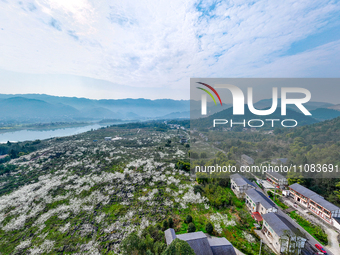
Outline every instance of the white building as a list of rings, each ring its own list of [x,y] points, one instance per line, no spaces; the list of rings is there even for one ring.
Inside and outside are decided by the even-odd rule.
[[[289,251],[293,254],[301,254],[301,250],[304,248],[306,240],[307,240],[300,230],[296,228],[285,218],[275,213],[271,212],[263,215],[263,219],[262,232],[268,240],[272,245],[277,253],[280,254]]]
[[[291,196],[293,197],[296,202],[307,208],[319,218],[325,221],[336,228],[340,229],[340,224],[338,223],[340,216],[340,208],[324,199],[323,197],[316,193],[308,189],[297,183],[295,183],[289,186]]]
[[[280,174],[280,173],[273,171],[268,171],[267,173],[266,171],[266,176],[267,180],[280,189],[286,189],[288,186],[288,182],[287,178]]]
[[[270,212],[277,212],[277,208],[274,202],[267,197],[261,192],[255,189],[250,189],[245,192],[245,196],[246,204],[249,210],[253,213],[257,212],[261,214],[261,215],[266,214]]]
[[[255,189],[255,185],[246,178],[242,176],[239,174],[234,174],[230,176],[231,184],[231,188],[235,195],[239,198],[243,198],[245,193],[248,189]]]

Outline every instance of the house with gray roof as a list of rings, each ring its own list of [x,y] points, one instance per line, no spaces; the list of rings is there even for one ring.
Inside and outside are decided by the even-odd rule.
[[[170,245],[173,240],[177,238],[187,242],[197,255],[237,255],[232,245],[226,238],[222,238],[212,237],[208,234],[204,234],[202,231],[176,235],[174,229],[170,228],[164,232],[167,245]]]
[[[274,202],[263,194],[263,193],[255,189],[250,189],[245,192],[245,198],[246,204],[248,208],[252,213],[257,212],[261,214],[262,215],[271,212],[277,212],[277,208]]]
[[[253,165],[254,163],[254,159],[244,154],[242,155],[241,156],[241,162],[244,164],[249,165]]]
[[[336,219],[340,217],[340,208],[326,200],[321,196],[313,191],[297,183],[295,183],[289,186],[291,196],[293,197],[296,202],[309,209],[312,213],[326,222],[340,230],[340,225]]]
[[[288,186],[288,182],[287,178],[282,175],[279,173],[272,170],[266,172],[266,176],[267,180],[276,186],[280,189],[286,189]]]
[[[288,158],[278,158],[271,160],[271,164],[286,164],[288,162]]]
[[[295,228],[289,220],[284,217],[272,212],[262,215],[263,219],[262,232],[264,235],[272,245],[278,254],[284,253],[288,251],[292,252],[294,254],[301,254],[301,250],[303,249],[307,240],[303,233],[299,229]]]
[[[234,174],[230,176],[231,186],[231,188],[235,195],[239,198],[243,198],[245,193],[248,189],[254,189],[256,188],[255,184],[254,184],[244,177],[239,174]]]

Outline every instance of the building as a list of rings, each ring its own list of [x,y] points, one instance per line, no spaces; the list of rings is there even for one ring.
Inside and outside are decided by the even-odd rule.
[[[318,217],[322,219],[331,225],[339,229],[340,229],[340,226],[338,222],[338,218],[340,217],[340,208],[324,199],[323,197],[316,193],[308,189],[297,183],[295,183],[289,186],[290,193],[294,200],[303,206],[307,208]]]
[[[278,158],[271,160],[271,164],[286,164],[288,160],[288,158]]]
[[[301,254],[301,250],[304,248],[306,240],[307,240],[300,230],[296,228],[284,217],[272,212],[262,215],[263,219],[262,232],[268,240],[272,245],[276,252],[279,254],[286,252],[288,250],[294,254]]]
[[[248,189],[254,189],[256,186],[246,178],[242,176],[239,174],[234,174],[230,176],[231,184],[231,188],[235,195],[239,198],[243,198],[245,193]]]
[[[273,171],[267,171],[266,173],[266,177],[268,181],[275,185],[277,188],[282,189],[286,189],[288,186],[288,182],[287,178],[280,174],[280,173]]]
[[[105,137],[104,139],[105,141],[109,141],[113,138],[109,137]]]
[[[257,212],[262,215],[271,212],[277,212],[277,209],[275,203],[267,197],[261,192],[255,189],[250,189],[245,192],[245,198],[246,204],[249,210],[253,213]]]
[[[180,143],[187,143],[187,139],[185,138],[181,138],[180,141]]]
[[[173,240],[177,238],[186,241],[194,251],[198,255],[237,255],[232,245],[226,238],[222,238],[212,237],[208,235],[203,233],[202,231],[176,235],[174,229],[170,228],[164,232],[167,245],[170,245]]]
[[[254,163],[254,159],[253,159],[250,157],[244,154],[241,156],[241,162],[248,165],[253,165]]]

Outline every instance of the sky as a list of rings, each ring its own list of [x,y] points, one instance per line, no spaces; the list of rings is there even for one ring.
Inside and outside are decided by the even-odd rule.
[[[281,1],[260,0],[256,1],[212,1],[174,0],[170,1],[148,0],[109,1],[97,0],[30,0],[24,1],[0,0],[0,93],[7,94],[42,93],[51,95],[84,97],[96,99],[107,98],[157,98],[190,99],[190,78],[267,77],[275,78],[302,77],[340,77],[340,2],[319,0]]]

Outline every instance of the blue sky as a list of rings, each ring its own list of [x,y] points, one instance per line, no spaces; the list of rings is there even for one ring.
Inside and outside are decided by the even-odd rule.
[[[180,0],[166,1],[146,0],[118,1],[62,0],[34,0],[20,1],[0,0],[0,93],[41,93],[64,96],[72,96],[92,98],[160,98],[189,99],[190,77],[339,77],[340,63],[340,1],[315,1],[311,0],[293,1],[272,1],[268,0],[250,1],[184,1]]]

